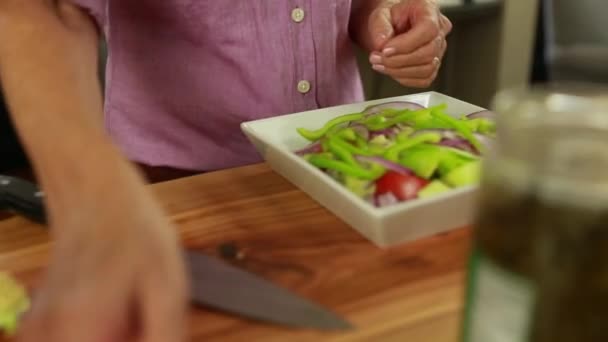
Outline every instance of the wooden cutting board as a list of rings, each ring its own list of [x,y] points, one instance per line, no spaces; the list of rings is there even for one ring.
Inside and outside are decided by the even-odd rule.
[[[457,342],[461,310],[465,263],[469,247],[470,230],[464,228],[385,250],[376,247],[263,164],[212,173],[151,186],[177,224],[184,245],[222,258],[284,286],[339,313],[357,326],[356,330],[345,333],[323,333],[314,331],[289,329],[255,322],[218,312],[193,308],[189,317],[189,341],[353,341],[380,341]],[[45,230],[21,218],[0,220],[0,270],[12,272],[32,290],[39,286],[52,244]]]

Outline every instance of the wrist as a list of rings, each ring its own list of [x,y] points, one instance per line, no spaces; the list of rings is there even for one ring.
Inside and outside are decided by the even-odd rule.
[[[137,193],[143,194],[145,184],[143,179],[135,168],[128,160],[124,159],[113,145],[106,141],[90,145],[78,155],[72,154],[64,154],[47,163],[34,164],[42,188],[46,196],[46,204],[50,220],[54,227],[74,227],[78,229],[78,225],[95,226],[104,223],[96,221],[104,212],[125,210]],[[64,164],[69,160],[75,161],[69,165]]]

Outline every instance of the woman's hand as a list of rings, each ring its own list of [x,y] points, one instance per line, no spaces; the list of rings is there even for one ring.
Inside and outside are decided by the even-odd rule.
[[[368,8],[369,15],[359,23],[365,26],[360,36],[360,41],[364,47],[371,51],[369,59],[373,69],[389,76],[405,86],[420,88],[429,87],[436,77],[447,47],[446,36],[452,31],[452,24],[447,17],[441,14],[437,3],[433,0],[386,0],[377,2],[374,8]]]
[[[184,340],[184,327],[187,299],[187,285],[181,250],[176,237],[176,231],[138,180],[125,172],[125,177],[116,178],[107,186],[107,190],[91,191],[92,197],[83,196],[80,204],[65,212],[55,212],[51,227],[55,236],[52,259],[45,282],[34,298],[32,309],[25,317],[24,324],[20,330],[22,341],[29,342],[47,341],[52,342],[119,342],[123,341],[158,342],[175,342]]]

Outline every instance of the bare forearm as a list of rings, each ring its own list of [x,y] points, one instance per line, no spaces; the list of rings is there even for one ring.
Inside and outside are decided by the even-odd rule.
[[[75,8],[69,8],[59,16],[52,12],[53,8],[45,5],[24,10],[15,9],[3,15],[12,15],[13,20],[5,20],[0,28],[6,33],[0,35],[0,78],[13,121],[31,159],[44,189],[53,199],[49,201],[51,214],[67,212],[71,208],[81,206],[86,197],[107,197],[108,184],[112,178],[124,178],[135,179],[134,172],[105,135],[102,123],[102,98],[96,68],[97,38],[92,24],[80,21],[85,17]],[[59,20],[70,20],[67,26]]]

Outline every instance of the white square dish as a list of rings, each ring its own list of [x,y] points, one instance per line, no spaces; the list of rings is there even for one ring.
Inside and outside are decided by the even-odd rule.
[[[456,117],[482,110],[482,108],[436,92],[426,92],[418,94],[402,96],[339,106],[286,115],[243,123],[240,127],[272,169],[284,177],[379,247],[386,247],[472,224],[475,215],[477,192],[477,186],[471,186],[453,190],[434,197],[413,200],[382,208],[377,208],[353,194],[341,184],[310,164],[294,152],[310,143],[297,133],[296,128],[317,129],[334,117],[350,113],[363,111],[367,106],[392,101],[410,101],[428,107],[446,103],[447,113]]]

